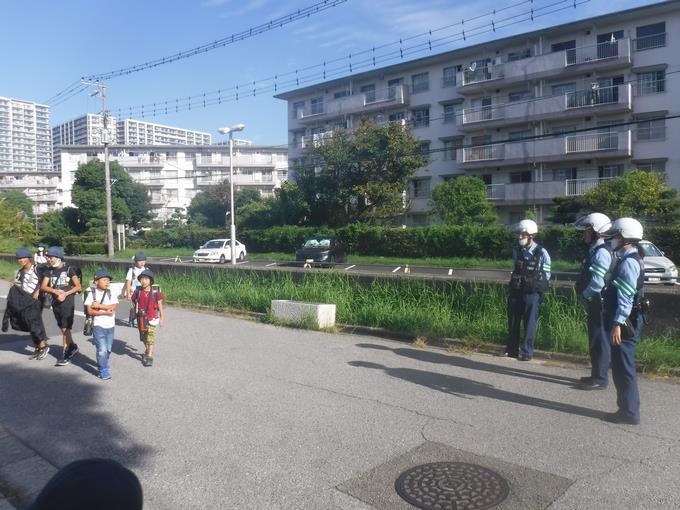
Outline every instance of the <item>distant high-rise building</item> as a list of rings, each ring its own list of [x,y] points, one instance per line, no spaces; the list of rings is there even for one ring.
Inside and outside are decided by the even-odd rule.
[[[196,131],[175,127],[130,119],[125,119],[117,122],[117,143],[124,145],[210,145],[212,142],[212,137],[209,133]]]
[[[102,144],[103,119],[101,114],[91,114],[89,113],[82,116],[55,126],[52,129],[52,143],[54,158],[54,166],[55,170],[60,171],[61,167],[60,148],[63,145],[98,145]],[[109,117],[108,122],[109,143],[116,144],[116,117]]]
[[[0,191],[11,189],[22,191],[34,200],[34,212],[40,214],[55,207],[58,197],[59,176],[52,169],[52,147],[49,124],[49,107],[30,101],[0,97]]]

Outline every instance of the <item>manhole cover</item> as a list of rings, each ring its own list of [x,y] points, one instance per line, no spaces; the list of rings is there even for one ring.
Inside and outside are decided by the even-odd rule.
[[[506,499],[509,493],[509,487],[505,479],[495,472],[479,465],[455,462],[440,462],[420,465],[404,472],[400,475],[395,484],[396,491],[405,500],[416,507],[423,510],[482,510],[492,508]]]

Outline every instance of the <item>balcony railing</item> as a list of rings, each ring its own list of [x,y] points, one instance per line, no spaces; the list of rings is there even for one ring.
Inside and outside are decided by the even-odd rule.
[[[300,148],[304,150],[307,149],[319,147],[331,139],[333,135],[333,131],[325,131],[327,132],[318,133],[310,135],[303,136],[300,140]]]
[[[462,122],[464,124],[501,119],[505,118],[505,110],[504,105],[500,104],[501,105],[492,105],[474,108],[464,109]]]
[[[505,184],[492,184],[487,186],[486,190],[487,192],[487,200],[503,200],[505,197]]]
[[[580,47],[566,50],[566,64],[567,66],[585,63],[600,60],[618,57],[619,55],[619,40],[614,40],[616,41],[599,43],[595,45]]]
[[[566,190],[565,191],[565,195],[570,196],[579,196],[585,194],[585,192],[598,186],[602,182],[612,179],[611,177],[599,177],[597,178],[575,179],[569,179],[565,181]]]
[[[662,47],[666,46],[666,32],[662,33],[656,34],[640,37],[634,40],[634,47],[635,51],[640,51]]]
[[[471,162],[503,159],[505,150],[505,144],[493,144],[491,145],[485,145],[463,148],[462,153],[462,162]]]
[[[566,153],[573,153],[589,152],[607,150],[616,150],[620,147],[618,146],[619,138],[618,133],[614,132],[609,132],[605,133],[601,133],[580,135],[566,136]]]
[[[597,87],[586,90],[575,91],[566,94],[566,109],[589,107],[601,105],[619,103],[619,98],[620,90],[619,86],[613,86],[611,87]]]
[[[459,73],[461,78],[461,83],[463,86],[475,83],[483,82],[491,80],[500,79],[504,78],[504,64],[498,63],[500,64],[477,67],[473,69],[467,69]]]
[[[326,101],[316,104],[312,107],[298,109],[296,113],[296,118],[300,120],[305,120],[309,118],[316,119],[320,117],[355,113],[383,108],[390,105],[404,105],[408,104],[408,88],[404,85],[394,85],[378,90],[373,90],[336,99]]]

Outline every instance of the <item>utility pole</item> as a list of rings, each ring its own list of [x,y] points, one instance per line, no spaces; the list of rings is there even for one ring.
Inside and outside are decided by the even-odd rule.
[[[106,208],[107,234],[107,241],[108,257],[113,259],[114,253],[113,226],[112,211],[111,184],[109,161],[109,152],[108,148],[110,143],[108,129],[107,89],[105,84],[98,82],[89,82],[85,81],[84,83],[96,86],[98,90],[91,95],[99,95],[102,102],[102,120],[103,126],[101,135],[101,139],[104,146],[105,182]]]

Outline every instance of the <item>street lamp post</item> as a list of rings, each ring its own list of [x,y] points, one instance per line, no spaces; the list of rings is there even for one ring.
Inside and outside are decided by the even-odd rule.
[[[217,130],[222,134],[229,134],[229,149],[230,161],[229,165],[230,171],[230,246],[231,264],[235,265],[236,261],[235,252],[235,238],[236,234],[235,230],[234,213],[234,194],[233,171],[233,133],[235,132],[242,131],[246,126],[242,124],[237,124],[231,127],[224,127]]]

